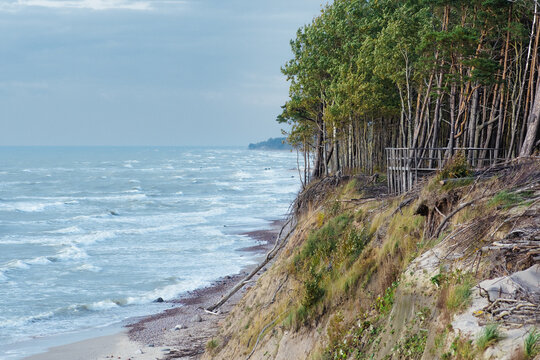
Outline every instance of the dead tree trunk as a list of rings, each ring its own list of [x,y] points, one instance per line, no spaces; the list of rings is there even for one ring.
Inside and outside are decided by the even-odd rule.
[[[540,121],[540,72],[538,72],[537,81],[536,92],[533,105],[532,110],[529,115],[527,127],[527,131],[525,139],[521,148],[520,156],[528,156],[532,155],[536,140]]]

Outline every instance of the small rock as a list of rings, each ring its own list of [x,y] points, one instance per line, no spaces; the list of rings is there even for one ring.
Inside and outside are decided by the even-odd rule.
[[[159,303],[165,302],[164,301],[162,297],[158,297],[155,301],[154,299],[154,302]]]
[[[155,345],[153,344],[149,344],[148,347],[155,347]]]
[[[170,348],[164,348],[160,351],[165,352],[170,352]]]
[[[145,353],[141,350],[143,349],[138,349],[137,353],[139,354],[143,354]]]
[[[200,315],[198,314],[194,316],[192,320],[192,322],[202,322],[202,319]]]
[[[187,326],[183,324],[178,324],[180,325],[176,325],[174,329],[175,330],[179,330],[188,328],[187,327]]]

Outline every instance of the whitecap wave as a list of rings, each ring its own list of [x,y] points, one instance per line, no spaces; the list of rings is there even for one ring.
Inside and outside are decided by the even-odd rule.
[[[253,178],[253,175],[250,174],[246,172],[241,170],[242,171],[238,171],[233,174],[233,178],[240,180],[249,179]]]
[[[40,314],[20,317],[8,319],[0,319],[0,328],[18,328],[22,326],[51,318],[56,313],[53,311],[47,311],[49,312],[38,313]]]
[[[82,231],[82,229],[77,226],[69,226],[71,227],[62,228],[55,230],[47,231],[47,233],[58,234],[72,234],[81,233]]]
[[[83,271],[88,271],[96,273],[102,271],[102,269],[101,267],[86,263],[76,268],[76,270]]]
[[[133,305],[146,304],[152,302],[156,299],[160,297],[166,301],[175,299],[182,294],[208,285],[209,281],[201,278],[197,278],[186,281],[182,281],[178,283],[169,285],[146,293],[139,296],[133,297],[128,297],[126,300],[126,305]]]
[[[117,236],[116,231],[112,230],[103,230],[101,231],[97,231],[90,233],[82,235],[77,236],[72,238],[72,242],[78,244],[88,245],[92,244]]]
[[[56,256],[49,257],[49,260],[53,261],[54,260],[74,260],[88,258],[88,254],[83,250],[73,245],[70,246],[65,248],[58,252]]]
[[[48,207],[59,206],[64,205],[64,202],[54,202],[50,203],[38,202],[16,202],[12,203],[0,203],[0,210],[9,211],[32,212],[40,212],[44,210]]]
[[[98,311],[107,310],[118,307],[120,305],[119,304],[111,300],[102,300],[104,301],[95,302],[86,306],[88,310],[94,311]]]
[[[25,262],[21,260],[17,259],[18,260],[13,260],[7,263],[4,269],[28,269],[30,266]]]
[[[41,256],[27,261],[28,264],[41,265],[46,265],[51,263],[51,261],[48,257],[44,256]]]

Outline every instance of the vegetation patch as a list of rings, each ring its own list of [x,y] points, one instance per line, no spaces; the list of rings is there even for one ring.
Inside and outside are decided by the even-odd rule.
[[[497,324],[490,324],[486,325],[479,335],[476,341],[477,347],[478,345],[479,350],[484,351],[488,347],[500,340],[502,337],[498,328]]]
[[[447,309],[451,313],[457,312],[466,308],[470,304],[472,292],[472,289],[475,283],[472,274],[468,273],[462,273],[459,269],[457,271],[450,273],[441,272],[430,279],[433,284],[441,289],[439,302],[439,306]]]
[[[474,346],[473,342],[469,339],[465,339],[460,336],[457,336],[452,343],[450,347],[450,351],[445,353],[441,357],[441,359],[446,360],[454,359],[461,360],[475,360],[478,358],[477,354],[477,350]]]
[[[439,171],[437,175],[435,176],[434,181],[438,183],[439,181],[449,179],[457,179],[470,177],[472,175],[472,171],[470,166],[463,152],[458,152],[446,163],[443,169]]]
[[[219,342],[217,339],[213,338],[207,342],[206,345],[206,349],[209,353],[214,354],[219,346]]]
[[[529,359],[533,358],[537,355],[540,354],[540,333],[537,328],[533,328],[529,333],[525,339],[524,342],[524,350],[526,358]]]
[[[506,190],[502,190],[495,195],[488,203],[488,207],[495,207],[499,208],[506,209],[519,205],[526,201],[532,194],[532,192],[523,192],[519,193],[513,192]]]

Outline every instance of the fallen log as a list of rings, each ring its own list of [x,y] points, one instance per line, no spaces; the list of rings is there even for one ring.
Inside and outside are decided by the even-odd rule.
[[[472,180],[476,179],[476,177],[463,177],[461,178],[453,178],[443,179],[439,181],[440,186],[441,185],[444,185],[452,183],[456,183],[458,182]]]

